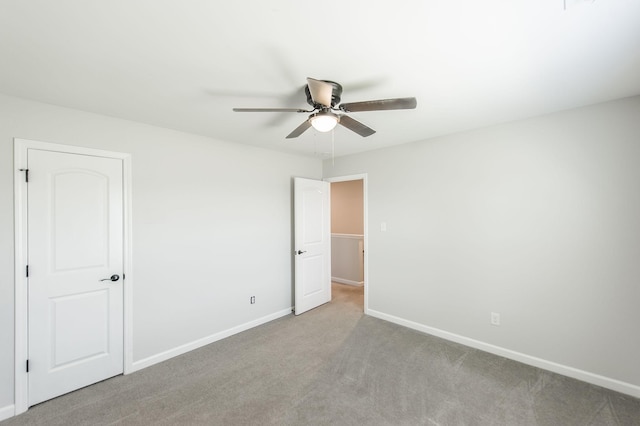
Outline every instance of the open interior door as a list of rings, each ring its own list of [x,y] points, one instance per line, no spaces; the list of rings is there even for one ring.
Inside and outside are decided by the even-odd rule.
[[[330,183],[326,182],[301,178],[294,178],[294,238],[295,246],[294,250],[295,268],[295,305],[294,314],[298,315],[325,303],[331,301],[331,250],[330,227]]]

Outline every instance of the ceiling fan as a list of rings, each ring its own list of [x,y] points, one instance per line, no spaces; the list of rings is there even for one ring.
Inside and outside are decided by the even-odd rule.
[[[293,108],[232,108],[237,112],[285,112],[310,113],[308,119],[290,133],[286,138],[296,138],[312,126],[320,132],[327,132],[331,130],[338,124],[364,137],[374,134],[375,130],[348,116],[347,113],[356,112],[407,109],[414,109],[418,105],[415,97],[365,101],[340,104],[342,89],[341,85],[332,81],[307,78],[307,83],[305,90],[307,102],[314,108],[310,110]]]

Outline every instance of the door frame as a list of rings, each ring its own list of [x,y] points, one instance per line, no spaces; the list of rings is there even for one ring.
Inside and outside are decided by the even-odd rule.
[[[369,305],[368,301],[369,285],[369,274],[368,269],[369,265],[368,256],[369,252],[368,247],[368,176],[366,172],[361,174],[357,174],[325,178],[322,180],[332,183],[359,180],[363,180],[363,234],[364,256],[364,314],[369,314]]]
[[[34,149],[65,153],[104,157],[122,160],[123,167],[123,273],[126,279],[123,283],[123,346],[124,375],[133,372],[133,328],[132,291],[133,283],[131,226],[132,222],[131,199],[132,195],[131,154],[76,146],[14,138],[14,295],[15,299],[14,306],[14,336],[15,351],[14,400],[15,416],[28,410],[28,374],[26,370],[26,362],[28,355],[28,283],[25,271],[28,259],[27,228],[28,223],[27,196],[27,186],[23,169],[27,169],[27,153],[29,149]]]

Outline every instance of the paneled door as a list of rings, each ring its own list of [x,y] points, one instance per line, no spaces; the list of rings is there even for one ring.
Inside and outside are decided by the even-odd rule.
[[[119,159],[34,149],[28,149],[27,156],[29,178],[27,186],[28,210],[28,369],[28,402],[29,406],[122,373],[123,366],[123,161]]]
[[[294,193],[295,287],[295,305],[294,314],[298,315],[325,303],[331,301],[331,249],[330,226],[330,186],[328,182],[299,178],[294,178]]]

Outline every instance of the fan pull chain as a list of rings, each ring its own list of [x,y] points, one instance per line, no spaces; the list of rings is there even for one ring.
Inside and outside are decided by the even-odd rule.
[[[331,131],[332,139],[332,166],[335,166],[335,128]]]
[[[318,150],[317,137],[316,132],[313,133],[313,138],[314,154],[317,155],[319,154]]]

